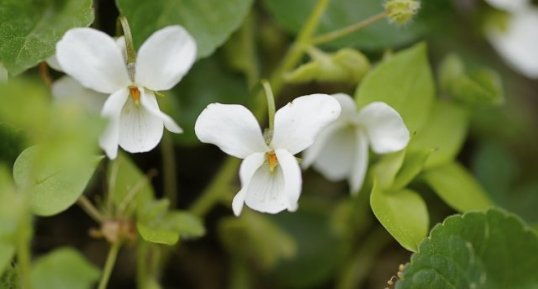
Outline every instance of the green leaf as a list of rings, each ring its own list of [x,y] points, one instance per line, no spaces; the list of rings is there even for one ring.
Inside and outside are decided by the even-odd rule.
[[[426,237],[428,230],[429,217],[425,202],[417,193],[410,190],[404,190],[389,192],[384,191],[376,184],[374,184],[370,198],[371,207],[376,217],[392,236],[406,249],[412,251],[416,251],[420,242]]]
[[[411,259],[411,263],[406,266],[401,279],[396,285],[396,289],[451,289],[455,288],[498,289],[514,288],[523,289],[535,289],[538,285],[538,275],[536,271],[538,264],[538,236],[528,228],[524,226],[518,218],[497,210],[490,210],[486,212],[475,212],[449,217],[440,225],[435,227],[428,238],[420,245],[419,252],[414,254]]]
[[[2,276],[5,269],[6,269],[14,255],[15,251],[15,249],[14,245],[5,243],[1,239],[0,242],[0,276]]]
[[[358,32],[352,34],[330,44],[330,46],[337,47],[346,47],[353,46],[371,50],[400,46],[417,38],[422,29],[414,23],[404,28],[400,28],[389,24],[386,20],[382,20]],[[329,5],[319,24],[318,34],[335,30],[355,23],[370,17],[383,11],[383,7],[382,2],[375,0],[332,0]],[[265,0],[264,4],[273,15],[280,26],[293,33],[298,33],[306,21],[318,1],[316,0]]]
[[[384,155],[374,167],[373,172],[377,183],[383,190],[394,191],[402,189],[414,179],[422,170],[426,162],[431,154],[431,150],[426,149],[411,151],[405,149],[397,152]]]
[[[420,130],[427,120],[434,100],[434,84],[427,57],[427,50],[425,44],[419,44],[398,53],[381,63],[366,76],[359,87],[355,95],[359,107],[362,107],[372,102],[379,101],[385,102],[399,112],[411,133],[413,133]]]
[[[177,120],[184,130],[182,134],[176,135],[174,138],[183,144],[198,144],[200,143],[194,132],[194,125],[198,116],[207,105],[214,102],[227,103],[246,104],[249,93],[247,86],[241,76],[234,74],[223,65],[216,56],[199,61],[189,74],[185,77],[173,91],[174,97],[169,97],[165,100],[172,102],[171,108],[176,108],[170,112],[171,116]],[[208,79],[212,82],[208,85]]]
[[[75,289],[90,289],[100,276],[100,270],[88,262],[82,255],[72,248],[60,248],[45,256],[38,259],[35,263],[31,274],[33,288],[38,289],[64,288]]]
[[[385,189],[391,187],[394,182],[395,178],[402,166],[406,155],[406,149],[400,151],[383,155],[380,159],[375,165],[372,170],[376,180],[377,184],[381,187]]]
[[[0,24],[0,60],[12,75],[16,75],[36,65],[54,54],[56,44],[67,30],[72,28],[91,25],[93,18],[92,0],[43,0],[39,1],[29,0],[3,0],[1,4]]]
[[[23,191],[30,194],[30,200],[33,213],[42,216],[49,216],[57,214],[65,210],[75,203],[85,189],[102,157],[79,156],[79,159],[75,165],[64,166],[62,163],[48,162],[43,162],[40,157],[44,154],[48,154],[49,150],[44,150],[43,147],[34,146],[25,150],[17,159],[14,165],[13,172],[16,185]]]
[[[147,1],[145,0],[115,0],[122,14],[126,16],[130,24],[133,35],[135,46],[139,47],[152,33],[168,25],[181,25],[185,27],[196,40],[198,49],[198,57],[200,58],[208,56],[212,54],[216,48],[223,44],[234,31],[238,29],[245,17],[247,16],[252,4],[252,0],[229,0],[225,1],[213,0],[190,0],[180,1],[158,0]]]
[[[423,169],[428,160],[432,153],[431,150],[426,149],[424,150],[414,151],[410,151],[406,152],[406,157],[403,165],[396,176],[394,182],[391,187],[391,190],[399,190],[405,187],[418,176]]]
[[[461,165],[455,162],[438,167],[426,171],[422,177],[430,185],[440,198],[444,200],[448,205],[458,211],[463,212],[474,210],[484,210],[489,208],[493,205],[487,194],[473,176]]]
[[[179,241],[180,237],[189,238],[203,236],[206,232],[201,220],[197,217],[185,211],[180,211],[176,210],[171,212],[168,211],[169,204],[168,200],[160,200],[149,203],[143,208],[139,214],[137,222],[137,229],[144,240],[148,242],[169,245],[174,245]]]
[[[466,137],[469,124],[469,119],[467,111],[459,105],[446,101],[437,101],[434,105],[429,119],[423,129],[417,133],[416,137],[413,138],[408,149],[412,151],[416,150],[433,149],[434,151],[426,162],[425,168],[430,168],[452,162],[460,151],[462,147]]]
[[[0,138],[3,142],[0,142],[0,162],[3,162],[11,167],[16,158],[22,151],[24,147],[24,138],[23,134],[19,131],[15,130],[12,126],[2,123],[0,123]]]
[[[454,54],[450,54],[444,59],[440,67],[439,72],[440,88],[455,99],[469,105],[492,104],[500,104],[504,102],[504,98],[502,85],[500,77],[495,71],[485,68],[480,68],[468,71],[460,57]]]

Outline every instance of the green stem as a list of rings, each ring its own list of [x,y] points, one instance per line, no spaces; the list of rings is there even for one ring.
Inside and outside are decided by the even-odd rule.
[[[137,245],[137,254],[136,259],[137,267],[136,265],[137,271],[137,288],[141,289],[145,289],[148,281],[148,277],[149,273],[147,261],[148,248],[148,244],[144,241],[140,241]]]
[[[111,245],[111,247],[108,253],[105,265],[98,288],[99,289],[106,289],[112,272],[116,262],[119,251],[122,245],[118,242]]]
[[[161,146],[162,161],[163,163],[164,192],[166,197],[170,203],[170,208],[173,209],[177,206],[178,192],[177,173],[176,175],[177,169],[175,159],[175,153],[173,143],[171,138],[169,134],[165,134],[162,141]]]
[[[31,233],[31,222],[23,222],[21,227],[19,230],[17,238],[17,267],[19,276],[20,284],[21,289],[32,289],[31,276],[31,255],[30,251]]]
[[[130,78],[134,81],[135,77],[134,62],[135,64],[136,58],[136,49],[135,51],[132,35],[129,24],[126,17],[124,16],[120,16],[119,19],[120,22],[122,27],[123,33],[125,39],[127,59],[127,66]]]
[[[272,91],[271,86],[268,81],[262,79],[261,83],[263,87],[266,97],[267,106],[268,110],[269,125],[269,129],[272,135],[272,133],[274,129],[274,125],[275,107],[275,99]]]
[[[386,17],[385,11],[380,13],[363,20],[343,28],[321,35],[312,39],[311,44],[314,45],[318,45],[330,42],[358,31]]]
[[[104,217],[101,213],[92,203],[86,196],[82,195],[78,198],[77,203],[94,221],[98,223],[102,223],[103,222],[105,218]]]

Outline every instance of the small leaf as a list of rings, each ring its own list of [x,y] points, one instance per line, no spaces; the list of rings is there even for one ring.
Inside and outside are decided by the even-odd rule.
[[[464,212],[472,210],[484,210],[492,207],[493,205],[487,194],[476,180],[464,167],[459,164],[454,162],[438,167],[426,171],[422,177],[433,189],[441,199],[442,199],[451,207],[460,212]]]
[[[252,4],[252,0],[229,0],[225,1],[215,0],[193,0],[179,1],[157,0],[148,1],[144,0],[116,0],[117,5],[121,13],[126,16],[129,21],[133,35],[135,46],[139,47],[152,33],[168,25],[183,25],[195,39],[197,43],[199,58],[205,57],[211,55],[215,49],[224,43],[228,38],[240,25],[250,10]]]
[[[405,249],[415,252],[418,248],[418,244],[426,237],[428,230],[429,217],[425,202],[417,193],[410,190],[404,190],[393,192],[388,192],[382,191],[378,185],[374,184],[370,198],[371,207],[376,217],[387,230]]]
[[[45,256],[38,259],[35,263],[31,274],[33,288],[38,289],[64,288],[75,289],[90,289],[94,283],[98,280],[100,273],[98,268],[91,264],[79,253],[75,250],[70,248],[60,248]]]
[[[85,189],[102,157],[79,156],[80,158],[76,165],[72,166],[64,166],[59,163],[50,162],[44,163],[41,161],[40,156],[49,152],[41,147],[35,146],[25,150],[17,159],[14,165],[13,172],[16,185],[23,191],[30,195],[30,200],[33,213],[42,216],[49,216],[57,214],[65,210],[75,203]]]
[[[0,60],[12,75],[16,75],[36,65],[54,54],[56,44],[67,30],[77,27],[88,26],[93,20],[92,0],[45,0],[41,1],[25,0],[8,0],[2,2],[2,13],[0,13],[0,35]]]
[[[538,275],[535,270],[538,266],[538,247],[538,236],[528,228],[524,226],[518,218],[497,210],[490,210],[486,212],[472,212],[447,218],[442,224],[435,227],[428,238],[420,245],[419,252],[414,254],[411,259],[411,263],[406,266],[401,279],[396,285],[396,289],[446,289],[461,288],[494,289],[520,288],[535,289],[538,283]]]
[[[419,44],[398,53],[381,63],[368,74],[364,79],[355,94],[356,101],[360,108],[370,103],[377,101],[385,102],[399,112],[411,133],[413,133],[421,129],[427,120],[434,101],[434,83],[427,57],[427,50],[425,44]]]
[[[409,145],[409,150],[434,150],[428,160],[426,161],[425,168],[431,168],[448,163],[453,161],[461,149],[466,137],[469,123],[469,119],[467,111],[459,105],[446,101],[437,101],[433,107],[430,117],[427,123],[411,142]]]

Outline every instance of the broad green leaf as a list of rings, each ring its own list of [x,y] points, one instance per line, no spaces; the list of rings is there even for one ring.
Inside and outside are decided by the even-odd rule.
[[[409,150],[425,150],[423,149],[433,150],[432,154],[426,162],[425,168],[430,168],[445,164],[453,161],[462,148],[467,132],[469,124],[469,119],[467,111],[459,105],[446,101],[437,101],[434,105],[430,117],[422,130],[418,132],[409,145]]]
[[[93,0],[43,0],[39,1],[31,0],[3,0],[1,4],[0,24],[0,60],[12,75],[16,75],[36,65],[54,54],[56,44],[67,30],[77,27],[88,26],[93,22]]]
[[[85,189],[102,157],[80,156],[78,161],[72,165],[66,166],[62,163],[50,162],[42,162],[41,155],[50,153],[42,147],[34,146],[24,151],[17,159],[14,165],[13,172],[15,182],[21,191],[30,194],[30,202],[33,213],[42,216],[49,216],[57,214],[65,210],[75,203]]]
[[[375,165],[372,170],[378,185],[383,188],[388,188],[392,186],[396,177],[404,162],[406,155],[406,149],[400,151],[383,155],[380,159]]]
[[[38,289],[64,288],[75,289],[91,289],[100,276],[100,270],[91,264],[78,252],[71,248],[60,248],[45,256],[38,259],[34,264],[31,277],[32,279],[33,288]]]
[[[160,200],[146,204],[139,213],[137,223],[137,229],[144,240],[148,242],[169,245],[173,245],[177,243],[181,237],[187,238],[204,236],[205,230],[201,220],[197,217],[187,212],[175,210],[176,211],[168,211],[168,200]]]
[[[500,76],[493,70],[485,68],[481,68],[467,71],[465,65],[459,56],[452,54],[444,59],[440,67],[439,72],[440,88],[455,99],[469,105],[492,104],[500,104],[504,101],[503,90]]]
[[[538,236],[528,228],[524,226],[518,218],[497,210],[490,210],[486,212],[473,212],[447,218],[442,224],[435,227],[428,238],[419,246],[419,252],[414,254],[411,259],[411,263],[406,266],[401,279],[396,285],[396,289],[447,289],[462,288],[485,289],[505,289],[509,288],[528,289],[535,289],[538,285],[538,275],[536,271],[538,264]]]
[[[447,203],[451,207],[458,211],[463,212],[474,210],[484,210],[493,206],[493,205],[487,194],[474,177],[461,165],[454,162],[438,167],[426,171],[422,177],[428,183],[441,199]]]
[[[375,183],[370,196],[371,207],[376,217],[389,233],[406,249],[413,252],[417,251],[418,245],[427,236],[429,219],[426,205],[422,197],[415,192],[406,189],[404,190],[388,192],[384,191]]]
[[[2,276],[4,271],[14,255],[15,251],[15,249],[14,245],[6,243],[1,240],[0,241],[0,276]]]
[[[386,20],[382,20],[356,33],[352,34],[330,44],[330,46],[339,47],[346,47],[353,46],[371,50],[400,46],[417,38],[422,29],[415,22],[404,28],[402,28],[389,24]],[[335,30],[358,22],[383,11],[383,7],[382,2],[375,0],[334,0],[329,3],[328,8],[321,20],[319,25],[318,34]],[[298,33],[311,13],[318,0],[265,0],[264,3],[280,25],[287,30],[294,33]]]
[[[198,49],[198,57],[200,58],[208,56],[212,54],[216,48],[223,44],[234,31],[239,28],[242,22],[250,10],[252,4],[252,0],[229,0],[225,1],[215,0],[190,0],[180,1],[158,0],[147,1],[145,0],[116,0],[117,5],[121,13],[126,16],[130,24],[133,35],[135,46],[138,47],[154,32],[168,25],[181,25],[185,27],[196,40]]]
[[[266,216],[253,212],[245,210],[239,218],[235,217],[230,217],[222,219],[218,225],[218,229],[219,237],[225,247],[231,254],[251,259],[265,269],[269,269],[274,267],[280,259],[289,258],[295,255],[297,250],[295,242],[288,233],[284,231],[270,219]]]
[[[426,44],[418,44],[410,48],[402,51],[398,53],[381,63],[375,68],[364,78],[355,95],[356,100],[359,107],[363,107],[369,103],[377,101],[385,102],[399,112],[411,133],[419,131],[426,122],[433,104],[434,98],[434,84],[427,56]]]
[[[174,97],[167,100],[172,102],[171,108],[176,108],[171,111],[171,115],[177,120],[184,130],[182,134],[176,135],[175,139],[179,141],[183,144],[199,144],[199,141],[194,132],[194,125],[198,116],[207,105],[214,102],[241,104],[246,104],[249,93],[246,82],[239,75],[235,75],[221,63],[217,56],[199,61],[189,74],[185,77],[173,91]]]

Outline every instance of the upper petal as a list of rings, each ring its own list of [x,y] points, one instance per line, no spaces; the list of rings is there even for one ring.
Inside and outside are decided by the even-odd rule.
[[[351,119],[355,117],[357,112],[357,108],[356,103],[352,97],[346,94],[342,93],[338,93],[332,95],[339,103],[341,107],[341,112],[339,118],[340,119]]]
[[[261,132],[261,130],[253,114],[243,106],[239,105],[230,105],[215,103],[207,106],[198,117],[195,126],[195,133],[201,142],[217,145],[221,150],[230,155],[240,158],[244,158],[253,153],[258,152],[266,152],[268,149]]]
[[[323,128],[339,116],[341,109],[340,105],[335,98],[324,94],[315,94],[299,97],[277,111],[275,115],[275,122],[272,142],[271,143],[274,148],[287,150],[292,154],[296,154],[312,145],[316,137],[321,130]]]
[[[57,44],[56,51],[59,64],[64,71],[76,79],[84,86],[103,93],[113,93],[126,86],[131,82],[124,62],[121,50],[112,38],[104,33],[94,29],[88,28],[76,28],[68,31]]]
[[[49,66],[50,67],[55,70],[61,72],[63,72],[63,70],[60,65],[56,56],[57,55],[51,55],[46,61]]]
[[[358,118],[358,122],[366,131],[370,143],[374,152],[379,153],[386,153],[400,150],[406,147],[409,141],[409,132],[403,120],[397,111],[385,103],[381,102],[373,102],[364,107],[359,113]]]
[[[104,132],[101,136],[99,140],[99,145],[105,152],[110,159],[115,159],[117,155],[117,151],[119,142],[120,124],[120,116],[124,105],[127,100],[128,96],[128,89],[123,89],[118,91],[110,96],[108,98],[103,106],[101,115],[109,119],[109,122]]]
[[[287,209],[290,211],[295,211],[298,206],[298,200],[300,196],[301,191],[302,181],[301,171],[298,163],[295,157],[286,150],[281,149],[275,151],[278,161],[280,167],[281,167],[284,179],[284,193],[288,201],[288,205]]]
[[[97,113],[101,111],[106,100],[109,95],[100,93],[83,87],[80,83],[71,77],[67,76],[64,76],[52,83],[52,94],[56,102],[71,102],[80,105],[90,112]]]
[[[245,203],[251,208],[261,212],[274,214],[283,211],[289,207],[289,200],[286,194],[285,187],[285,181],[282,167],[279,165],[271,172],[268,165],[264,164],[258,168],[252,177],[246,189],[245,198]]]
[[[196,58],[196,43],[191,35],[182,26],[168,26],[152,34],[143,44],[139,50],[136,63],[136,82],[148,88],[156,91],[161,90],[168,90],[178,83],[191,67]]]
[[[360,190],[364,181],[365,176],[367,171],[368,163],[368,142],[367,137],[364,133],[360,133],[355,134],[356,139],[354,152],[352,155],[352,165],[350,174],[348,180],[350,188],[352,194],[357,194]]]
[[[487,31],[487,35],[493,46],[511,67],[517,71],[530,78],[538,78],[538,35],[537,30],[538,24],[538,10],[529,8],[518,12],[512,15],[505,30],[501,31],[492,29]]]
[[[166,114],[161,111],[158,105],[155,95],[150,91],[145,91],[144,89],[140,89],[142,95],[141,100],[141,104],[151,113],[155,116],[161,119],[165,127],[170,131],[174,133],[180,133],[183,131],[172,118]]]
[[[163,123],[162,119],[152,113],[142,105],[136,105],[130,98],[125,104],[121,113],[120,122],[120,132],[119,145],[125,150],[132,153],[146,152],[151,150],[157,146],[161,139],[163,134]]]
[[[242,186],[241,190],[237,193],[232,202],[232,208],[235,215],[239,216],[242,210],[247,189],[248,184],[250,180],[258,168],[265,162],[264,153],[255,153],[245,158],[243,161],[242,161],[239,174],[240,174],[241,186]]]

